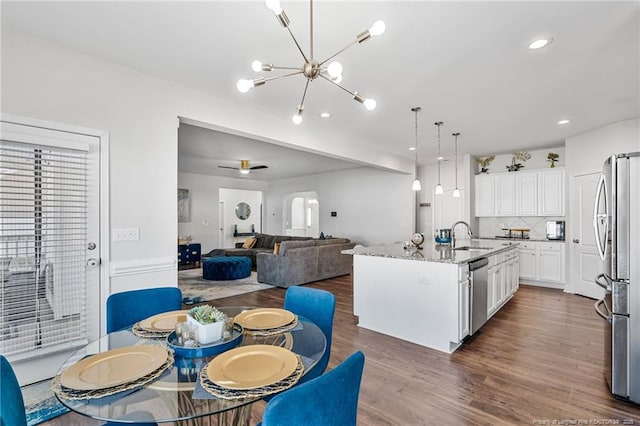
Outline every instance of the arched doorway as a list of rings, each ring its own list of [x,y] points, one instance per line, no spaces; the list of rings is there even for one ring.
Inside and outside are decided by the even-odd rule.
[[[301,236],[318,237],[320,232],[319,216],[319,202],[317,193],[313,191],[299,192],[290,194],[285,197],[283,201],[283,209],[284,213],[283,218],[283,227],[286,235]]]

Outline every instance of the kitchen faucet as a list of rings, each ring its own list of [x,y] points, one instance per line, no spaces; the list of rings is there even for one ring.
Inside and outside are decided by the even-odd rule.
[[[451,227],[451,233],[452,249],[455,249],[455,227],[459,224],[463,224],[466,226],[468,234],[471,237],[473,234],[470,225],[464,221],[456,221]]]

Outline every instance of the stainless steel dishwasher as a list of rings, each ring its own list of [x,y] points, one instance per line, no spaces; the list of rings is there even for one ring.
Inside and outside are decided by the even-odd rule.
[[[487,298],[488,276],[488,258],[481,258],[469,262],[470,279],[471,285],[470,308],[470,335],[473,335],[487,320]]]

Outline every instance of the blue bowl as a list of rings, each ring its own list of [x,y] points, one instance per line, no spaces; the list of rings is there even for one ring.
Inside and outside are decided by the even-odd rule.
[[[436,237],[435,240],[438,243],[443,244],[447,244],[451,243],[451,238],[441,237]]]
[[[167,345],[173,350],[176,357],[189,358],[207,358],[219,354],[235,347],[242,342],[243,334],[243,327],[239,324],[235,322],[231,338],[219,340],[206,345],[195,347],[186,347],[177,345],[175,331],[167,336]]]

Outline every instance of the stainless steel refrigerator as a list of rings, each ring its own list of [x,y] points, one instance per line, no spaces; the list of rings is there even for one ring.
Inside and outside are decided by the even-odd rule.
[[[605,333],[605,351],[606,369],[605,376],[613,394],[617,397],[629,400],[640,404],[640,152],[613,155],[605,161],[602,175],[598,184],[594,210],[593,222],[598,250],[604,265],[604,273],[597,276],[594,282],[605,289],[605,296],[595,304],[595,311],[604,319]]]

